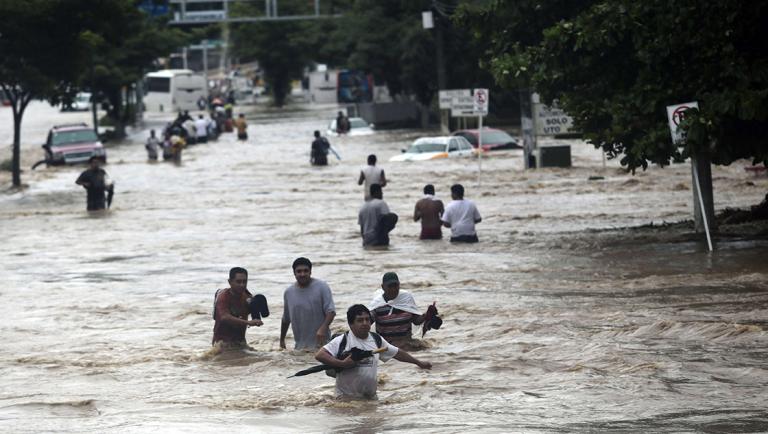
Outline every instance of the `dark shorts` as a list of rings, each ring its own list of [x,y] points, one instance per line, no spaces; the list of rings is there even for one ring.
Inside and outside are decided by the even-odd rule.
[[[463,236],[451,237],[450,240],[451,242],[455,242],[474,243],[479,242],[477,235],[461,235]]]
[[[431,228],[427,227],[422,227],[421,233],[419,238],[423,240],[428,239],[442,239],[442,233],[440,227],[435,227]]]
[[[242,141],[244,141],[248,139],[248,137],[247,133],[238,133],[237,138]]]

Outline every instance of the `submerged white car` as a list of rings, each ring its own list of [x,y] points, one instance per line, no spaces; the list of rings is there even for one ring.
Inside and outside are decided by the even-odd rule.
[[[461,157],[468,157],[476,154],[471,145],[465,138],[458,136],[441,136],[439,137],[427,137],[417,139],[407,150],[403,150],[402,154],[392,157],[389,161],[393,162],[406,161],[421,161],[448,158]]]
[[[367,135],[374,134],[373,124],[368,124],[364,119],[357,117],[349,118],[350,128],[349,132],[345,135],[354,136]],[[334,136],[338,136],[336,129],[336,121],[334,118],[329,124],[326,133],[328,135]]]

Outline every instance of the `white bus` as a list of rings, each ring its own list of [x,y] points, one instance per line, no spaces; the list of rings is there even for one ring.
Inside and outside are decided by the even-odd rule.
[[[169,69],[148,73],[145,77],[145,92],[143,99],[145,110],[149,112],[162,112],[173,113],[185,110],[199,110],[198,101],[202,96],[207,102],[208,91],[205,77],[185,69]]]

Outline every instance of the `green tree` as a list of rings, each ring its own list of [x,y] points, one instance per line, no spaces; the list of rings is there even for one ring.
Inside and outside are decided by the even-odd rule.
[[[562,107],[573,116],[575,125],[590,143],[602,148],[612,157],[621,156],[621,163],[632,170],[653,163],[665,165],[674,159],[696,151],[710,154],[714,163],[726,165],[739,158],[749,157],[768,164],[768,150],[765,139],[768,130],[768,3],[758,2],[680,0],[675,2],[656,0],[637,2],[626,0],[563,0],[548,2],[524,0],[515,2],[495,1],[483,7],[464,5],[457,18],[460,23],[471,28],[476,38],[488,44],[482,64],[491,71],[498,82],[508,88],[532,86],[549,102],[558,98]],[[667,125],[665,106],[692,100],[699,100],[700,112],[690,114],[688,144],[683,154],[672,144]]]
[[[10,101],[13,114],[14,139],[12,149],[12,183],[14,187],[21,187],[20,153],[21,125],[26,107],[32,99],[46,99],[55,104],[67,88],[73,85],[76,81],[79,70],[84,63],[83,44],[79,30],[71,23],[77,20],[76,4],[89,3],[85,1],[73,1],[67,4],[42,0],[31,0],[23,2],[5,1],[0,3],[0,16],[4,17],[0,31],[0,87]]]
[[[484,6],[464,5],[457,21],[471,28],[476,38],[488,43],[483,63],[504,87],[533,87],[550,104],[555,98],[574,119],[574,124],[588,142],[605,150],[611,158],[621,157],[621,164],[632,170],[654,163],[663,166],[692,154],[704,179],[702,183],[706,213],[711,219],[713,211],[709,162],[727,165],[739,158],[752,158],[754,163],[768,163],[768,3],[758,2],[681,0],[677,1],[585,0],[540,2],[535,0],[522,0],[514,2],[494,1]],[[687,112],[688,120],[682,124],[689,134],[682,150],[672,143],[666,120],[665,106],[694,100],[699,102],[700,110]],[[701,227],[699,208],[695,206],[697,229]]]
[[[126,100],[133,91],[135,86],[142,78],[144,73],[152,69],[156,59],[169,53],[188,42],[188,37],[179,30],[167,27],[164,19],[152,18],[137,8],[133,0],[104,0],[91,3],[89,7],[81,11],[84,21],[86,39],[88,43],[88,57],[90,65],[81,72],[80,81],[82,87],[91,87],[93,92],[108,101],[107,115],[114,126],[115,136],[121,138],[125,136],[125,126],[132,121],[136,111],[133,103]]]

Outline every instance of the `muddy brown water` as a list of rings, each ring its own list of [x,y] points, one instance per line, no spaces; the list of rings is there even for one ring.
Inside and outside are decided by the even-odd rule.
[[[603,170],[600,154],[581,142],[572,142],[574,168],[523,171],[521,150],[493,153],[482,161],[482,175],[472,159],[395,164],[386,161],[416,137],[435,131],[397,130],[361,137],[330,138],[344,159],[322,169],[308,166],[310,135],[334,116],[334,108],[251,114],[248,143],[237,143],[231,135],[185,150],[182,166],[148,162],[141,142],[146,131],[136,131],[127,144],[111,148],[107,170],[118,186],[114,206],[106,215],[88,216],[83,191],[73,183],[81,167],[53,168],[27,174],[28,190],[0,195],[0,331],[0,431],[7,432],[348,432],[417,431],[421,432],[684,431],[764,431],[768,429],[766,352],[768,315],[768,241],[746,237],[716,237],[716,252],[707,254],[705,241],[683,226],[625,229],[688,219],[691,213],[690,167],[685,164],[629,175],[612,162]],[[332,380],[323,375],[286,379],[288,375],[315,363],[311,354],[277,348],[283,289],[292,281],[290,263],[299,255],[314,260],[313,276],[329,281],[339,312],[332,328],[342,330],[347,306],[372,299],[384,271],[395,271],[423,308],[435,300],[444,320],[443,329],[426,334],[426,349],[415,354],[435,365],[431,372],[394,361],[381,365],[378,402],[335,401]],[[225,285],[227,269],[237,264],[250,270],[249,289],[267,295],[273,315],[246,334],[254,352],[210,353],[212,294]],[[450,184],[462,182],[483,216],[477,245],[451,245],[447,240],[421,242],[410,214],[425,182],[435,184],[438,195],[448,202]],[[356,218],[363,192],[355,181],[368,153],[377,153],[390,181],[383,196],[400,219],[388,250],[362,250]],[[736,164],[714,170],[717,208],[757,204],[768,189],[768,179],[752,177]],[[160,127],[156,118],[147,127]]]

